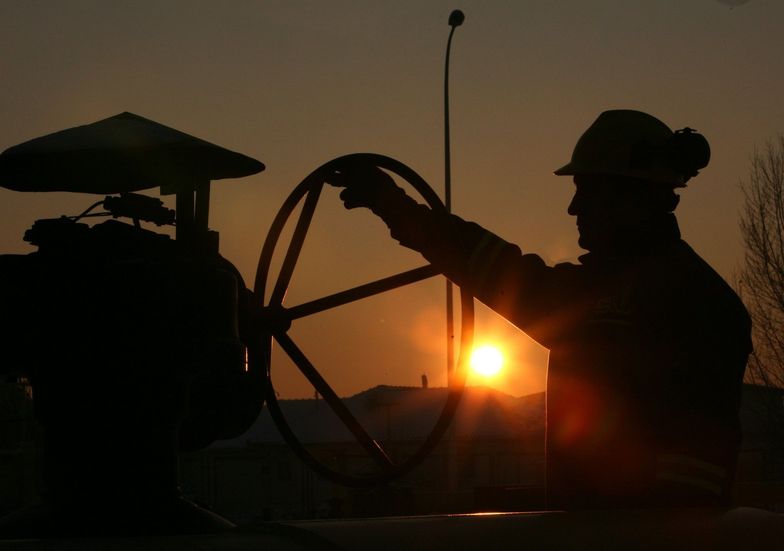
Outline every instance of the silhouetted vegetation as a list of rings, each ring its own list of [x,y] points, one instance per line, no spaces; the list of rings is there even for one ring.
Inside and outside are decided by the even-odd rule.
[[[752,155],[749,178],[741,182],[745,203],[741,213],[740,226],[745,247],[744,264],[737,278],[737,284],[752,317],[755,350],[749,361],[746,377],[749,381],[756,384],[784,388],[784,133],[767,143],[764,149],[758,150]]]

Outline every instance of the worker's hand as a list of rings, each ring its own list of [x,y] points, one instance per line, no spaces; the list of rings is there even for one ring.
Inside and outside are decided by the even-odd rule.
[[[371,163],[360,163],[354,162],[334,170],[326,179],[326,183],[338,187],[344,187],[339,196],[347,209],[362,207],[368,208],[383,220],[389,228],[392,236],[405,246],[419,250],[418,245],[424,236],[428,235],[427,231],[430,209],[408,196],[403,188],[399,187],[389,174]]]
[[[391,198],[403,193],[388,174],[375,166],[367,163],[355,163],[333,172],[327,180],[328,184],[338,187],[344,187],[340,194],[340,198],[344,204],[345,208],[350,209],[361,207],[369,208],[375,212],[383,210],[383,206]]]

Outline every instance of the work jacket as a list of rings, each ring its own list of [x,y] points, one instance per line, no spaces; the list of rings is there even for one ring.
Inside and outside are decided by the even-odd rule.
[[[400,200],[394,215],[385,217],[394,237],[404,245],[416,249],[454,281],[550,350],[547,378],[546,451],[548,507],[555,508],[599,508],[713,504],[727,502],[740,441],[739,410],[743,373],[751,348],[749,315],[734,291],[681,239],[674,215],[668,213],[653,227],[632,239],[629,248],[616,254],[584,254],[577,264],[566,263],[549,266],[536,254],[523,254],[519,248],[474,223]]]

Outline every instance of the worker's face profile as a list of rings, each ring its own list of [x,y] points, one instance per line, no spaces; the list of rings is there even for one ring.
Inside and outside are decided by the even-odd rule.
[[[634,185],[621,179],[599,175],[576,175],[574,179],[575,193],[568,207],[568,215],[575,216],[579,234],[578,245],[589,251],[608,243],[614,242],[620,234],[638,225],[645,216],[645,207],[642,203]]]

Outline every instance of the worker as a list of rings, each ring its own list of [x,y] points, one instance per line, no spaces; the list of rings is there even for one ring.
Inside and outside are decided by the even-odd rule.
[[[332,173],[329,184],[344,188],[340,194],[346,208],[367,207],[384,221],[400,244],[418,251],[449,278],[550,350],[547,379],[546,454],[548,508],[559,509],[593,509],[723,505],[728,504],[740,440],[739,410],[743,375],[751,346],[749,316],[741,301],[725,281],[682,240],[674,211],[681,197],[675,192],[707,165],[711,151],[704,137],[688,128],[674,132],[656,117],[634,110],[615,110],[603,112],[577,142],[570,162],[554,173],[573,177],[575,192],[567,213],[576,218],[580,247],[587,251],[577,262],[549,266],[536,254],[529,254],[478,225],[421,204],[406,195],[385,172],[371,165],[348,165]]]

